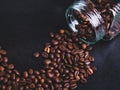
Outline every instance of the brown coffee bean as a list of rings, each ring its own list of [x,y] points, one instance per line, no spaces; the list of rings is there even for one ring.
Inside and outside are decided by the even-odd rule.
[[[19,82],[19,85],[22,86],[26,85],[26,80],[27,79],[21,78]]]
[[[83,83],[87,83],[87,79],[83,78],[79,80],[81,81],[79,82]]]
[[[30,77],[28,78],[26,78],[26,84],[31,84],[33,81]]]
[[[45,74],[47,72],[43,69],[40,70],[41,75],[42,73]]]
[[[70,86],[70,84],[69,83],[65,83],[64,86],[65,88],[69,88]]]
[[[69,49],[73,49],[73,47],[72,43],[68,43],[68,47]]]
[[[90,68],[88,68],[87,71],[88,74],[91,75],[93,74],[93,70]]]
[[[37,58],[41,55],[40,54],[39,52],[35,52],[34,54],[33,52],[33,56],[36,58]]]
[[[6,57],[3,58],[4,63],[7,63],[8,62],[8,58]]]
[[[56,40],[52,40],[52,44],[54,45],[58,45],[59,42]]]
[[[24,71],[23,75],[25,78],[29,78],[27,77],[29,76],[27,71]]]
[[[36,88],[35,87],[35,84],[33,83],[31,83],[29,87],[32,89]]]
[[[8,67],[8,69],[14,69],[14,64],[9,64]]]
[[[50,37],[54,38],[52,37],[54,37],[54,33],[50,33]]]
[[[53,78],[54,76],[54,74],[50,72],[49,71],[48,76],[49,78]]]
[[[19,89],[21,90],[24,90],[24,87],[22,86],[21,85]]]
[[[64,34],[65,32],[64,28],[63,30],[62,28],[60,31],[61,34]]]
[[[0,72],[3,72],[5,69],[3,66],[0,66]]]
[[[47,58],[49,57],[47,56],[49,56],[47,52],[43,52],[42,55],[42,57]]]
[[[90,68],[94,71],[96,71],[98,69],[95,67]]]
[[[75,83],[73,84],[70,85],[70,86],[72,90],[76,89],[77,88],[77,84]]]
[[[48,78],[46,79],[46,83],[51,84],[52,84],[52,80]]]
[[[45,80],[43,79],[41,79],[40,82],[42,84],[44,84]]]
[[[20,81],[20,78],[18,77],[17,76],[15,81],[18,82]]]
[[[70,90],[67,88],[63,88],[63,90]]]
[[[7,88],[5,87],[7,86],[3,85],[1,86],[2,90],[5,90]]]
[[[20,72],[19,71],[15,69],[16,70],[13,70],[15,74],[19,76],[20,74]]]
[[[41,74],[40,73],[38,70],[34,70],[34,74],[37,76]]]
[[[14,74],[13,73],[11,77],[14,81],[16,79],[16,75]]]
[[[65,51],[66,49],[67,48],[63,45],[59,45],[59,49],[62,51]]]
[[[51,49],[50,51],[50,47],[45,47],[44,50],[45,52],[50,53]]]
[[[51,60],[47,59],[43,61],[45,62],[44,63],[47,65],[51,64]]]
[[[28,72],[31,76],[32,75],[34,71],[32,71],[34,70],[30,68],[29,70],[28,68]]]
[[[3,82],[6,83],[8,82],[8,78],[4,78]]]
[[[7,85],[6,90],[12,90],[12,86],[8,86]]]
[[[8,53],[4,50],[0,49],[0,54],[5,55]]]

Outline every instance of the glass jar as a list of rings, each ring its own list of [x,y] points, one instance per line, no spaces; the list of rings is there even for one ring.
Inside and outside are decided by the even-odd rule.
[[[120,32],[120,12],[119,14],[120,10],[120,4],[119,2],[116,6],[116,4],[114,4],[111,6],[105,2],[106,3],[106,10],[108,10],[107,14],[106,15],[102,14],[106,11],[102,8],[102,11],[100,6],[98,7],[97,8],[97,4],[100,5],[98,1],[96,5],[96,3],[95,0],[92,1],[88,0],[75,0],[71,6],[69,6],[69,7],[66,11],[66,19],[68,24],[72,31],[77,32],[81,40],[89,44],[93,44],[97,42],[102,39],[106,40],[110,40]],[[109,21],[110,20],[106,20],[107,17],[109,19],[113,21],[110,21],[111,23],[109,23],[106,21]],[[111,14],[112,19],[108,16],[107,15]],[[110,7],[109,10],[107,7]],[[107,24],[106,26],[106,22],[108,23]],[[98,0],[101,1],[103,0]],[[109,27],[109,32],[108,30]]]

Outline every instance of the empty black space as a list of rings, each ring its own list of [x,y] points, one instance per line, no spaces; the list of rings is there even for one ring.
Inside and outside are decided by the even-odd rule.
[[[73,3],[74,0],[1,0],[0,3],[0,44],[6,51],[7,49],[7,55],[9,58],[9,63],[11,63],[15,64],[15,68],[16,68],[22,72],[25,70],[29,68],[39,69],[41,68],[43,59],[42,58],[36,59],[32,56],[33,52],[37,52],[35,51],[41,52],[45,43],[50,41],[49,40],[49,33],[52,32],[57,32],[59,29],[64,28],[69,28],[67,25],[65,18],[65,12],[68,6]],[[120,36],[117,36],[117,37],[110,41],[101,41],[94,45],[92,46],[94,47],[91,53],[95,58],[95,62],[92,64],[97,67],[98,70],[96,71],[94,75],[90,76],[88,79],[88,83],[86,84],[79,84],[77,89],[75,90],[120,90]]]

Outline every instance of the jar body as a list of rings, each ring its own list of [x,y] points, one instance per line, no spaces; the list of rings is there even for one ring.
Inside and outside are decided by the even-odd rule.
[[[95,4],[92,1],[88,0],[76,0],[66,11],[66,19],[68,24],[72,31],[77,32],[78,32],[79,35],[80,33],[80,39],[85,42],[89,44],[93,44],[102,39],[103,39],[103,38],[107,40],[108,38],[108,36],[107,39],[103,37],[105,37],[106,35],[106,30],[107,32],[105,22],[106,22],[101,14],[101,12],[97,9]],[[117,13],[117,17],[115,14],[113,22],[109,25],[111,25],[109,33],[109,39],[111,39],[119,33],[119,31],[115,32],[114,36],[112,31],[115,30],[114,26],[116,25],[115,22],[120,20],[116,19],[117,18],[120,16],[120,14]],[[116,24],[119,24],[120,26],[119,22]]]

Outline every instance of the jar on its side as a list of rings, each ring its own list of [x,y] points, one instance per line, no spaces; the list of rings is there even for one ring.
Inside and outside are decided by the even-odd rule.
[[[93,44],[102,39],[105,40],[110,40],[114,38],[114,37],[120,33],[120,3],[113,1],[115,3],[111,3],[111,0],[101,1],[103,0],[95,0],[98,1],[96,5],[95,1],[93,2],[90,0],[75,0],[71,6],[66,10],[66,19],[68,24],[72,31],[77,32],[79,36],[80,39],[85,42],[89,44]]]
[[[80,39],[85,42],[89,44],[93,44],[102,39],[103,39],[103,38],[105,34],[105,28],[103,19],[100,14],[95,7],[95,5],[89,0],[76,0],[66,11],[66,19],[68,24],[72,31],[77,32],[78,32],[79,35],[80,33]]]

